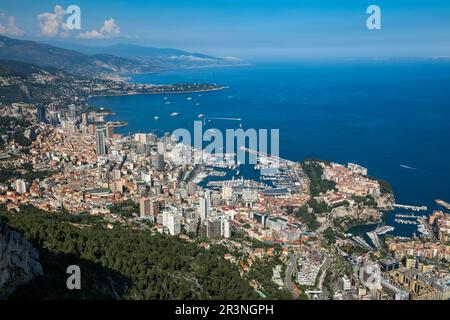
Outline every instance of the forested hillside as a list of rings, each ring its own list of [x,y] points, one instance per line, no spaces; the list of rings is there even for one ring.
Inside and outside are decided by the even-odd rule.
[[[44,274],[16,292],[9,298],[22,299],[100,299],[249,299],[258,298],[246,280],[240,277],[237,267],[222,259],[225,248],[213,246],[208,250],[202,249],[195,243],[185,242],[177,238],[158,234],[152,234],[148,231],[136,231],[129,227],[116,226],[111,231],[105,228],[106,222],[99,218],[83,215],[74,216],[63,213],[53,214],[46,213],[34,208],[22,208],[20,213],[11,214],[1,209],[0,218],[20,232],[38,248]],[[66,268],[70,265],[80,265],[82,274],[82,289],[70,291],[66,287]]]

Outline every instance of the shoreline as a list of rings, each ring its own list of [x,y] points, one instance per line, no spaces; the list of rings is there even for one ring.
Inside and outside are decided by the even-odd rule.
[[[130,93],[114,94],[94,95],[90,95],[85,99],[88,100],[91,98],[104,97],[115,97],[126,96],[147,95],[158,95],[171,94],[169,95],[178,94],[201,93],[206,92],[211,92],[223,90],[230,88],[228,86],[224,86],[219,88],[200,90],[194,90],[178,92],[158,92],[138,93]]]

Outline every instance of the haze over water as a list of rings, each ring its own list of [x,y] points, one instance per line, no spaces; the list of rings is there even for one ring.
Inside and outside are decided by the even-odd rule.
[[[163,84],[200,82],[221,84],[230,87],[226,90],[198,94],[154,95],[92,98],[89,103],[98,106],[104,106],[117,113],[116,119],[127,121],[130,125],[117,131],[122,133],[135,132],[170,132],[177,128],[186,128],[191,130],[200,113],[207,117],[231,117],[242,118],[242,122],[212,120],[206,128],[237,128],[241,122],[244,128],[280,129],[280,155],[284,158],[300,161],[306,158],[318,158],[340,163],[355,162],[369,168],[369,175],[390,181],[398,204],[427,205],[430,211],[439,208],[433,201],[438,198],[450,201],[450,62],[438,61],[379,61],[364,62],[262,63],[246,67],[185,70],[135,76],[132,82]],[[171,112],[180,112],[178,117],[170,117]],[[407,229],[412,226],[401,226]]]

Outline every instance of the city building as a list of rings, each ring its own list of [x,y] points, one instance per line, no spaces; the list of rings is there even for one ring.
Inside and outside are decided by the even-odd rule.
[[[178,235],[181,231],[180,214],[177,208],[173,207],[167,207],[163,212],[163,224],[168,230],[171,236],[172,235]]]
[[[45,104],[40,103],[38,104],[37,105],[37,121],[40,123],[46,123],[46,109],[44,105]]]
[[[153,168],[154,168],[158,171],[163,171],[165,166],[164,155],[159,153],[157,154],[152,155],[151,161]]]
[[[208,218],[210,210],[211,202],[210,190],[205,190],[204,196],[200,198],[199,204],[199,212],[201,220],[205,220]]]
[[[142,218],[146,218],[150,216],[151,214],[151,203],[149,198],[141,198],[140,201],[140,217]]]
[[[27,191],[27,186],[25,181],[21,179],[17,179],[15,182],[15,189],[17,193],[22,194],[26,193]]]
[[[348,163],[347,168],[354,174],[359,174],[365,176],[367,176],[368,172],[367,168],[366,168],[354,163]]]
[[[222,218],[221,221],[221,236],[227,239],[231,238],[231,224],[230,219],[226,218]]]
[[[104,126],[97,126],[96,129],[95,133],[96,143],[96,151],[97,155],[105,155],[106,153],[106,140],[105,142],[106,136],[106,127]]]
[[[222,234],[222,232],[221,227],[222,229],[221,219],[216,217],[212,218],[208,218],[207,222],[207,237],[210,239],[217,239],[221,238]]]

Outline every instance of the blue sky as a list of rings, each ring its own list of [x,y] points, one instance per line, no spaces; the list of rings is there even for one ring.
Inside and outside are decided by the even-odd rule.
[[[221,56],[235,56],[247,59],[282,58],[361,58],[426,57],[450,56],[450,1],[436,0],[339,0],[279,0],[273,1],[257,0],[201,0],[181,1],[145,0],[126,1],[122,0],[50,1],[17,0],[11,1],[1,0],[0,11],[0,25],[7,26],[10,17],[14,17],[15,28],[10,28],[10,33],[18,37],[46,41],[72,41],[90,45],[104,45],[115,42],[131,42],[150,46],[171,47]],[[55,5],[65,8],[72,4],[80,6],[82,14],[82,30],[50,34],[42,32],[38,15],[45,13],[54,14]],[[373,3],[381,7],[382,13],[382,30],[367,30],[366,25],[366,8]]]

